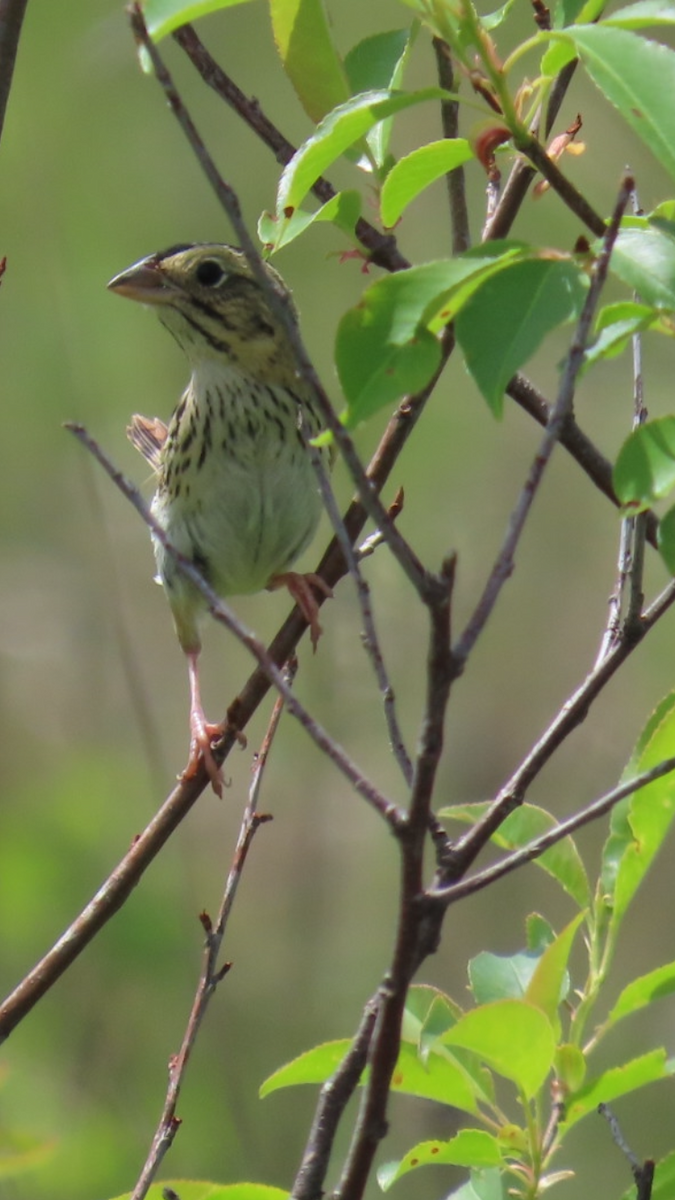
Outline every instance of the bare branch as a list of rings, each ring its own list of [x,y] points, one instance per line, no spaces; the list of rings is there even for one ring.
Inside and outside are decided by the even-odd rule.
[[[515,140],[517,147],[530,161],[548,182],[571,211],[598,237],[604,237],[606,230],[606,224],[584,197],[568,179],[548,155],[539,141],[532,135],[527,135]]]
[[[620,507],[620,502],[614,491],[612,479],[612,464],[579,427],[572,413],[568,413],[563,422],[559,436],[559,442],[576,461],[592,482],[616,507]],[[541,425],[545,427],[550,420],[551,408],[543,397],[525,376],[517,373],[507,385],[506,392],[513,399]],[[658,521],[654,513],[650,511],[645,513],[647,541],[656,549]]]
[[[460,166],[447,173],[446,178],[452,230],[452,252],[456,255],[468,249],[471,243],[464,168]],[[438,77],[440,86],[450,93],[455,91],[455,78],[450,47],[440,37],[433,37],[433,46],[436,57]],[[443,134],[445,138],[457,138],[459,130],[459,102],[455,100],[443,100],[440,105]]]
[[[12,83],[18,45],[28,0],[0,0],[0,139],[3,131],[6,110]]]

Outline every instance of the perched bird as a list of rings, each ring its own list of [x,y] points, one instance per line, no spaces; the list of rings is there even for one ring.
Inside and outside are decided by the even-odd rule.
[[[190,381],[167,426],[160,420],[134,415],[127,434],[158,476],[152,511],[173,546],[190,560],[220,597],[286,586],[308,622],[314,646],[319,635],[318,606],[312,587],[327,596],[331,589],[317,576],[299,574],[288,569],[313,537],[322,506],[315,473],[302,440],[299,420],[310,437],[322,427],[310,387],[299,376],[293,348],[240,250],[221,244],[177,245],[141,260],[111,280],[108,287],[116,294],[156,307],[160,318],[187,355],[191,369]],[[190,754],[185,776],[194,775],[201,755],[215,791],[221,794],[222,776],[212,752],[212,740],[222,734],[222,727],[206,722],[200,695],[198,661],[201,648],[199,622],[207,603],[157,538],[153,539],[158,575],[168,597],[179,642],[187,658],[190,687]],[[290,294],[273,268],[266,269],[296,318]]]

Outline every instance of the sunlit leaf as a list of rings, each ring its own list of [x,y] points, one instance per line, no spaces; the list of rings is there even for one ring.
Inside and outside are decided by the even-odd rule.
[[[450,1053],[432,1055],[425,1064],[420,1060],[415,1046],[402,1043],[392,1081],[393,1090],[454,1106],[470,1113],[477,1112],[477,1098],[482,1098],[471,1077]],[[303,1084],[321,1084],[332,1076],[351,1046],[351,1042],[345,1039],[321,1045],[304,1053],[275,1072],[261,1085],[260,1094],[262,1098],[281,1088]]]
[[[206,15],[246,2],[246,0],[144,0],[142,7],[147,29],[154,41],[158,41],[182,25],[192,22]]]
[[[349,236],[353,235],[361,211],[361,195],[355,191],[347,191],[338,193],[313,213],[299,208],[293,212],[290,218],[278,217],[266,212],[261,215],[258,224],[258,234],[261,240],[267,247],[276,251],[287,245],[303,233],[314,223],[330,222]]]
[[[675,992],[675,962],[671,962],[635,979],[624,988],[618,998],[608,1017],[608,1024],[613,1026],[616,1022],[658,1000],[671,995]]]
[[[269,0],[274,40],[285,70],[305,110],[313,121],[317,122],[338,105],[347,100],[350,92],[343,64],[333,44],[323,0]]]
[[[330,165],[380,121],[418,103],[445,97],[446,93],[440,88],[434,87],[411,93],[400,92],[393,93],[385,89],[373,91],[359,96],[336,108],[322,120],[315,132],[298,150],[282,172],[277,195],[277,215],[291,215],[291,211],[300,206],[314,183]]]
[[[591,1081],[570,1099],[566,1109],[565,1127],[569,1128],[590,1112],[595,1112],[599,1103],[608,1103],[622,1096],[633,1092],[649,1083],[673,1076],[673,1066],[668,1064],[665,1049],[659,1048],[618,1067],[611,1068]]]
[[[584,912],[576,916],[546,949],[540,957],[528,986],[525,998],[543,1011],[559,1036],[560,1028],[558,1010],[569,989],[567,966],[575,936],[584,918]]]
[[[473,152],[467,138],[446,138],[420,147],[398,161],[391,169],[382,188],[380,203],[381,218],[384,225],[388,227],[394,226],[409,203],[426,188],[445,174],[473,158]]]
[[[498,1139],[484,1130],[474,1129],[465,1129],[448,1141],[425,1141],[415,1146],[398,1162],[384,1164],[377,1172],[378,1181],[383,1191],[387,1191],[396,1181],[411,1171],[423,1166],[438,1164],[472,1167],[499,1166],[502,1162],[502,1155]]]
[[[515,1082],[528,1097],[532,1097],[542,1085],[551,1067],[555,1048],[555,1041],[550,1023],[540,1009],[523,1001],[506,999],[467,1012],[443,1038],[444,1045],[463,1047],[475,1053],[499,1074]]]

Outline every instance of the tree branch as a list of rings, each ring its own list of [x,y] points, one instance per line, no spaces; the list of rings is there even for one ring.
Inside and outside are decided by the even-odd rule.
[[[20,36],[28,0],[0,0],[0,139],[2,134],[8,101],[13,79],[13,75]]]

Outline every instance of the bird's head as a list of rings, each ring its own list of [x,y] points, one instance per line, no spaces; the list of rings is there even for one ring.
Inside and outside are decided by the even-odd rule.
[[[107,286],[114,293],[157,308],[160,319],[177,340],[193,365],[209,360],[221,360],[228,365],[263,381],[287,372],[295,373],[292,351],[285,332],[270,310],[264,291],[254,275],[242,251],[222,244],[177,245],[144,258],[113,278]],[[265,264],[265,270],[295,319],[296,315],[290,293],[276,271]]]

